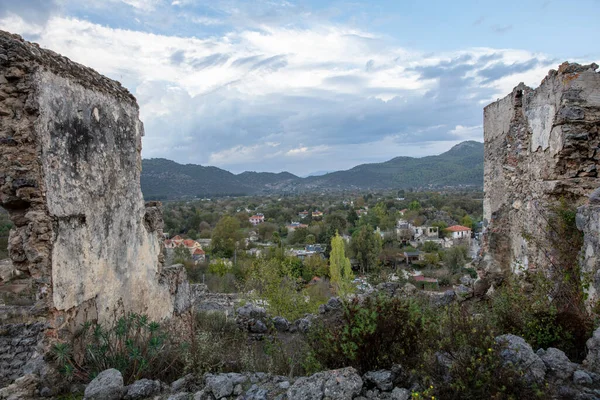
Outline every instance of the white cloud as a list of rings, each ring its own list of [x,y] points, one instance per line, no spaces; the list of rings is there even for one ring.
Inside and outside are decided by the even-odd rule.
[[[506,94],[521,80],[533,85],[547,73],[548,57],[520,50],[477,48],[431,55],[389,44],[386,39],[372,33],[344,26],[321,23],[300,27],[263,24],[253,29],[245,27],[202,38],[170,36],[108,27],[75,18],[51,17],[43,27],[28,23],[16,16],[10,15],[0,21],[3,29],[37,37],[40,44],[122,82],[136,95],[146,129],[144,157],[168,157],[180,161],[257,170],[296,169],[291,172],[310,172],[316,169],[348,168],[357,163],[381,160],[399,155],[426,155],[446,149],[459,140],[481,138],[481,104]],[[120,0],[145,13],[166,4],[178,9],[188,4],[186,0],[167,2],[156,0]],[[195,23],[210,26],[220,25],[224,20],[205,16],[191,16]]]

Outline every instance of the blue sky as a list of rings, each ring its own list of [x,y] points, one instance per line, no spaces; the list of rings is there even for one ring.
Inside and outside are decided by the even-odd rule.
[[[600,60],[597,17],[600,13],[600,0],[555,1],[539,0],[503,1],[296,1],[266,0],[249,1],[157,0],[4,0],[0,2],[0,29],[12,31],[122,82],[137,97],[146,133],[143,143],[143,157],[164,157],[183,163],[214,165],[236,172],[286,170],[303,176],[314,171],[345,169],[361,163],[383,161],[398,156],[419,156],[439,154],[462,140],[482,140],[482,107],[506,94],[521,81],[535,88],[548,71],[566,60],[587,63]]]

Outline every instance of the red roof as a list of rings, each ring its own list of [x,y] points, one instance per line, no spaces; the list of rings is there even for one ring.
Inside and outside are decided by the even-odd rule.
[[[171,244],[171,240],[165,240],[165,245],[170,245]]]
[[[251,217],[249,218],[251,219],[264,219],[264,216],[261,216],[255,215]]]
[[[196,249],[193,254],[196,255],[202,255],[206,253],[201,249]]]
[[[187,239],[183,242],[186,247],[194,247],[196,242],[194,240],[190,239]]]
[[[178,235],[176,235],[176,236],[171,239],[173,240],[182,240],[182,238]]]
[[[415,281],[432,282],[430,283],[438,282],[438,280],[434,278],[429,278],[425,277],[422,275],[416,275],[418,276],[413,276],[413,278]]]
[[[471,231],[471,229],[467,227],[458,225],[454,225],[447,228],[445,230],[453,232],[470,231]]]

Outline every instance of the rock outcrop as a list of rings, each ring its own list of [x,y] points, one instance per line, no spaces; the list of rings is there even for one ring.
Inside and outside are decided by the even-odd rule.
[[[181,267],[164,272],[162,250],[162,218],[159,203],[144,204],[140,187],[142,126],[135,98],[117,82],[104,77],[93,70],[6,32],[0,31],[0,206],[7,210],[15,226],[10,233],[8,248],[10,260],[2,263],[0,286],[1,321],[8,323],[17,312],[15,307],[26,308],[26,312],[18,312],[20,321],[44,320],[51,330],[46,336],[59,336],[87,319],[108,320],[114,311],[146,313],[150,319],[159,320],[173,315],[175,309],[186,308],[180,294],[185,292],[185,273]]]
[[[532,89],[520,83],[508,96],[485,107],[484,113],[485,165],[484,190],[484,223],[486,227],[482,249],[484,256],[481,268],[489,278],[526,269],[544,267],[551,262],[553,256],[551,247],[548,242],[548,210],[562,198],[570,204],[581,205],[600,184],[597,166],[600,160],[600,73],[596,72],[597,64],[585,65],[564,63],[556,71],[552,69],[537,89]]]

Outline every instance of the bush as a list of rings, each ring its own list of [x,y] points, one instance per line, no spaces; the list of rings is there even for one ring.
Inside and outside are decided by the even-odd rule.
[[[83,380],[92,379],[103,370],[114,368],[121,372],[126,383],[130,383],[142,378],[168,380],[176,377],[183,368],[183,356],[180,347],[170,339],[159,323],[149,321],[146,315],[131,313],[117,319],[110,327],[98,323],[86,322],[75,336],[74,342],[72,346],[62,343],[56,344],[53,348],[52,353],[59,366],[59,370],[69,378],[75,377]],[[83,362],[76,362],[73,352],[73,348],[84,350]]]
[[[319,324],[311,331],[309,340],[314,356],[318,362],[326,368],[339,368],[347,366],[352,366],[363,372],[385,368],[389,368],[395,363],[404,363],[419,356],[419,338],[423,331],[421,320],[422,315],[420,307],[416,303],[400,299],[381,296],[376,298],[367,298],[363,303],[359,303],[358,299],[345,303],[341,319]]]
[[[428,377],[424,383],[429,387],[427,394],[443,399],[496,399],[547,398],[543,387],[534,382],[528,382],[523,379],[524,371],[504,362],[500,355],[502,347],[495,342],[496,333],[491,322],[483,315],[473,315],[464,308],[454,305],[441,312],[438,318],[429,320],[429,332],[423,338],[430,341],[429,349],[424,352],[425,361],[421,370],[421,375]]]

